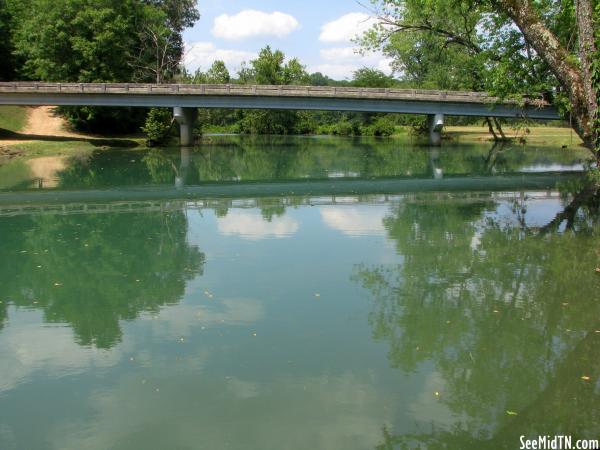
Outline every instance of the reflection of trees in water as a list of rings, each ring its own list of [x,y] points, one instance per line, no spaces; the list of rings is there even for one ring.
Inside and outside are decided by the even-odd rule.
[[[158,312],[161,306],[177,303],[184,293],[186,281],[202,273],[205,255],[186,242],[187,222],[183,212],[130,214],[129,213],[79,216],[53,216],[5,218],[0,223],[2,239],[0,243],[0,260],[10,262],[0,269],[4,304],[0,305],[1,319],[6,319],[6,301],[19,307],[42,308],[46,322],[65,322],[71,325],[80,344],[109,349],[120,341],[122,332],[119,321],[135,319],[141,312]]]
[[[410,176],[429,177],[433,175],[432,161],[447,175],[482,174],[514,172],[525,166],[540,164],[573,164],[581,162],[582,155],[553,149],[538,150],[516,146],[499,146],[495,144],[470,145],[463,144],[436,149],[433,157],[429,148],[415,146],[406,140],[392,139],[362,139],[294,137],[211,137],[200,147],[191,149],[190,167],[184,170],[187,183],[230,181],[259,181],[313,178],[325,178],[331,175],[367,178],[395,176]],[[176,176],[181,176],[182,157],[178,149],[153,149],[145,151],[106,150],[95,152],[89,157],[72,159],[68,168],[60,173],[60,186],[67,188],[155,183],[172,185]]]
[[[492,202],[430,201],[401,203],[383,222],[404,261],[398,266],[357,267],[352,277],[372,293],[374,301],[369,319],[375,338],[389,343],[389,359],[392,366],[413,372],[424,361],[432,361],[445,382],[440,400],[460,418],[453,429],[434,428],[420,434],[396,436],[385,430],[383,448],[515,448],[521,435],[571,434],[578,437],[596,438],[600,421],[600,393],[594,385],[600,377],[600,331],[598,292],[600,281],[593,273],[599,258],[598,250],[600,242],[596,218],[587,214],[591,210],[579,208],[569,229],[563,233],[539,232],[508,223],[495,213],[496,207]],[[591,376],[591,382],[580,379],[584,375]],[[518,415],[509,415],[506,411],[517,411]]]

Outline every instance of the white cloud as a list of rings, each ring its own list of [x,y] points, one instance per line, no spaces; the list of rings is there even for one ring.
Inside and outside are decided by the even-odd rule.
[[[188,71],[194,72],[199,68],[205,70],[209,68],[215,60],[220,60],[224,61],[229,70],[233,72],[238,69],[243,61],[248,61],[255,58],[258,54],[245,51],[230,49],[223,49],[217,48],[212,42],[197,42],[193,43],[186,43],[184,61],[184,65]]]
[[[287,237],[295,233],[299,229],[299,224],[293,219],[287,216],[281,217],[274,217],[270,222],[264,219],[258,211],[230,211],[225,218],[218,218],[218,228],[219,232],[225,235],[237,235],[243,238],[253,240],[257,240],[274,237],[279,238]]]
[[[234,15],[223,14],[215,18],[212,31],[212,34],[217,37],[230,40],[236,40],[250,37],[263,36],[274,36],[280,38],[285,37],[299,27],[299,23],[293,16],[277,11],[270,13],[254,10],[244,10]]]
[[[335,230],[338,230],[345,234],[350,236],[373,235],[380,235],[384,234],[383,220],[388,211],[388,207],[384,206],[359,207],[355,206],[328,206],[320,208],[320,214],[323,221],[327,226]]]
[[[323,42],[349,42],[354,38],[361,35],[372,27],[376,23],[376,19],[364,13],[359,13],[355,12],[344,15],[335,20],[328,22],[322,26],[319,40]]]
[[[386,57],[381,52],[371,52],[363,55],[359,53],[357,47],[347,47],[329,48],[320,50],[320,58],[323,63],[308,67],[309,72],[320,72],[334,79],[351,78],[354,71],[358,70],[362,67],[368,67],[378,69],[389,75],[394,71],[391,66],[392,60]]]

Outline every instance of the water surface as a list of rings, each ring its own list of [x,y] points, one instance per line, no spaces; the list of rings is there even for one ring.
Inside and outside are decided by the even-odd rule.
[[[600,436],[600,278],[594,271],[600,264],[600,234],[593,208],[585,207],[569,216],[570,197],[560,193],[577,179],[565,173],[580,170],[586,156],[554,149],[494,148],[489,145],[435,149],[402,146],[392,140],[214,138],[213,143],[192,151],[101,151],[85,157],[36,162],[18,160],[0,168],[0,315],[0,449],[263,449],[518,448],[520,435],[570,434],[583,439]],[[219,194],[233,185],[243,194],[233,198]],[[464,189],[474,177],[485,189]],[[436,180],[435,190],[418,190],[430,180]],[[340,184],[372,181],[370,192],[360,191],[365,184]],[[541,189],[526,187],[536,175]],[[308,193],[293,192],[302,181]]]

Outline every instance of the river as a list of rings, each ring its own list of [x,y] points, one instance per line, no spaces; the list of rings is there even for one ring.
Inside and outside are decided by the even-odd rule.
[[[433,149],[390,139],[211,137],[198,149],[102,149],[91,154],[17,159],[0,166],[0,449],[405,449],[516,449],[521,436],[569,434],[576,438],[600,438],[600,247],[600,230],[595,208],[584,206],[571,215],[569,205],[587,157],[586,153],[550,148],[455,144]]]

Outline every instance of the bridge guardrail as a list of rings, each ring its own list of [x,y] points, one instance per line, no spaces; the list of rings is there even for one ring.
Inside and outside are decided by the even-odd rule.
[[[376,88],[346,87],[278,85],[245,85],[227,84],[223,85],[207,84],[156,84],[134,83],[59,83],[37,82],[0,82],[0,93],[98,94],[164,95],[246,96],[336,98],[357,98],[378,100],[382,99],[394,100],[451,102],[487,104],[517,104],[515,100],[502,100],[483,92],[449,91],[414,89]],[[549,106],[543,99],[524,98],[524,103],[540,107]]]

